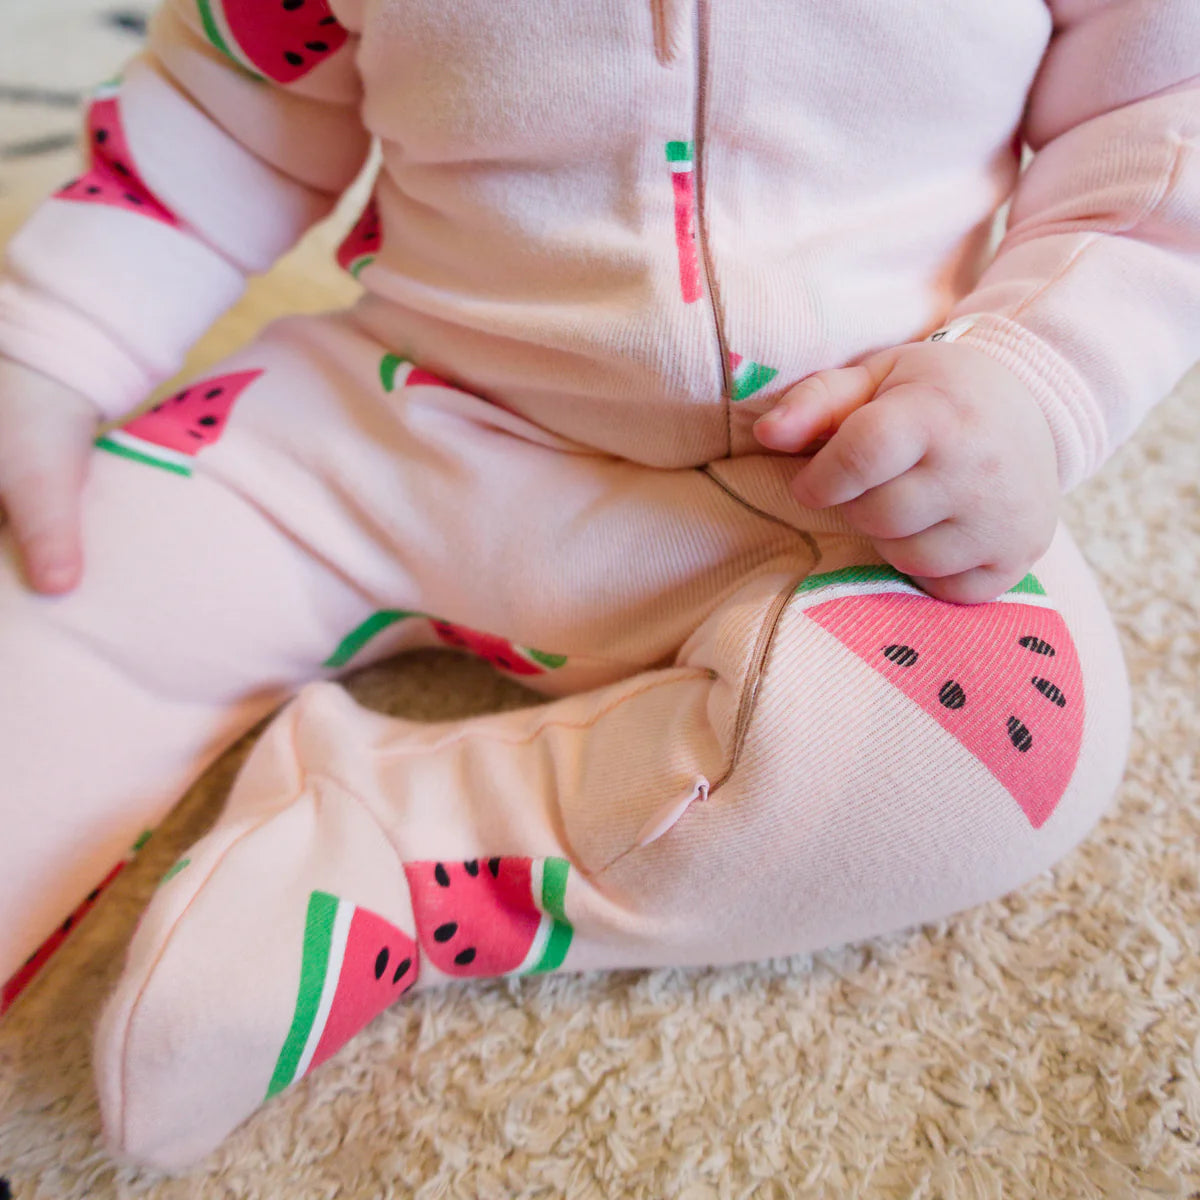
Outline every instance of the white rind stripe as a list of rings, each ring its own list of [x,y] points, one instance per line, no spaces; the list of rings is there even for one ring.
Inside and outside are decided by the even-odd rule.
[[[213,20],[232,57],[243,67],[257,77],[262,77],[261,73],[247,58],[232,33],[224,11],[224,0],[210,0],[209,10]]]
[[[111,441],[148,457],[190,468],[194,461],[193,457],[164,446],[141,439],[118,428],[111,430],[104,435]]]
[[[329,953],[319,1006],[303,1052],[297,1066],[293,1080],[303,1077],[307,1070],[322,1036],[341,973],[349,931],[356,908],[352,902],[339,900],[332,933]]]
[[[542,917],[530,948],[521,964],[506,974],[519,975],[528,972],[542,957],[554,926],[554,918],[545,913]],[[542,906],[542,895],[544,875],[544,860],[534,860],[531,871],[530,890],[534,905],[540,910]]]

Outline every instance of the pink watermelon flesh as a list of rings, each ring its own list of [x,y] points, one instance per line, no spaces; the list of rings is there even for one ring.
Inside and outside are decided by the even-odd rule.
[[[367,909],[357,908],[351,924],[337,987],[324,1029],[309,1066],[309,1071],[324,1062],[415,984],[418,974],[418,944],[399,928]]]
[[[345,269],[355,274],[371,262],[381,246],[381,232],[376,201],[372,198],[355,225],[339,247],[337,253],[337,262]]]
[[[192,456],[218,441],[223,432],[233,405],[247,386],[264,373],[260,370],[249,370],[199,381],[162,402],[122,427],[126,432],[152,444],[161,446]]]
[[[426,862],[405,863],[419,940],[430,962],[446,974],[459,977],[492,976],[515,970],[525,961],[543,918],[532,896],[532,858],[496,858],[458,863]]]
[[[135,168],[122,125],[116,96],[93,101],[89,109],[86,125],[89,139],[90,167],[86,174],[62,188],[56,195],[60,199],[111,206],[157,220],[175,228],[181,227],[178,218],[157,200],[142,180]]]
[[[416,983],[420,967],[417,943],[406,932],[374,912],[324,891],[311,892],[306,915],[301,969],[294,1014],[265,1095],[268,1099],[325,1061]]]
[[[223,0],[222,9],[229,29],[239,48],[256,69],[276,82],[289,83],[303,76],[337,51],[347,40],[347,32],[332,14],[328,0]]]
[[[445,622],[434,620],[432,626],[439,639],[447,645],[463,649],[475,654],[499,668],[510,673],[529,676],[543,673],[543,668],[518,653],[509,641],[492,635],[464,628]],[[414,382],[410,374],[408,383]]]
[[[1082,674],[1077,652],[1062,617],[1052,609],[1012,602],[955,607],[931,598],[889,592],[838,597],[809,607],[805,613],[912,699],[983,763],[1016,800],[1034,828],[1040,828],[1054,810],[1073,773],[1080,750],[1084,712]]]

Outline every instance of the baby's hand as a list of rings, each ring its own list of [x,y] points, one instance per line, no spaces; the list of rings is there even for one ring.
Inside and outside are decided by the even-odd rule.
[[[60,593],[72,590],[81,578],[80,497],[98,421],[98,410],[88,399],[53,380],[12,361],[0,358],[0,522],[10,520],[31,586],[44,593]]]
[[[850,526],[869,537],[881,556],[935,597],[961,603],[988,602],[1019,581],[1050,544],[1057,520],[1058,489],[1056,452],[1047,421],[1024,385],[1006,368],[974,348],[955,344],[913,343],[880,352],[855,366],[818,372],[795,385],[754,427],[756,437],[768,449],[812,455],[793,478],[792,491],[801,504],[817,509],[839,504]]]

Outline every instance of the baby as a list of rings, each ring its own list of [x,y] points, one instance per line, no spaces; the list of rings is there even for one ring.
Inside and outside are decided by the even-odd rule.
[[[115,1152],[172,1169],[194,1161],[403,994],[456,978],[536,971],[726,963],[810,950],[935,919],[1007,892],[1060,858],[1092,828],[1120,782],[1129,732],[1127,685],[1114,629],[1087,568],[1056,516],[1057,497],[1096,470],[1200,352],[1200,11],[1193,0],[835,0],[624,0],[447,5],[441,0],[169,0],[154,19],[147,51],[91,103],[87,170],[46,202],[11,243],[0,298],[0,763],[0,979],[8,977],[223,746],[297,691],[249,756],[216,826],[169,871],[141,923],[97,1030],[96,1069],[106,1136]],[[365,290],[350,310],[286,320],[148,412],[128,417],[242,287],[330,209],[361,168],[373,136],[383,149],[374,195],[338,256]],[[523,710],[428,726],[362,711],[331,681],[347,670],[419,644],[451,644],[483,656],[552,701]],[[1008,235],[988,263],[990,224],[1011,194]]]

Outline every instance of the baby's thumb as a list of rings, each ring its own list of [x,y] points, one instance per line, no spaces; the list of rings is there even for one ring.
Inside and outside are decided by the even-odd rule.
[[[789,389],[775,406],[754,424],[754,433],[759,442],[771,449],[792,453],[799,452],[819,440],[828,440],[850,414],[870,401],[895,362],[896,350],[887,350],[874,355],[860,364],[815,372]]]
[[[19,465],[8,467],[0,484],[0,498],[15,537],[30,585],[37,591],[49,594],[70,592],[82,578],[81,499],[89,449],[86,445],[33,447],[30,456]]]

